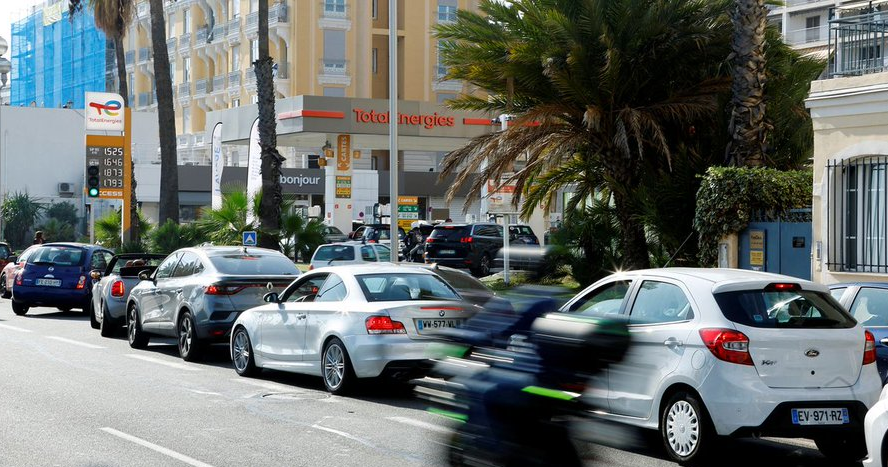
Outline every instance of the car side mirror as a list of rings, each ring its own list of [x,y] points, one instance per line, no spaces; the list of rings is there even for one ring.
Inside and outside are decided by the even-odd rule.
[[[150,272],[146,270],[139,273],[138,278],[139,276],[140,281],[150,281],[152,280]]]
[[[95,281],[101,280],[102,274],[100,271],[96,269],[97,270],[92,270],[89,274],[91,279]]]
[[[270,292],[266,294],[265,294],[263,298],[264,301],[268,303],[278,303],[279,299],[278,293],[274,292]]]
[[[10,255],[6,258],[7,262],[12,263],[16,262],[18,260],[18,256],[16,255]]]

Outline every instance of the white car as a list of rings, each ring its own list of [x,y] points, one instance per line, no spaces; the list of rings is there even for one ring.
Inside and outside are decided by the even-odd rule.
[[[310,269],[314,269],[322,267],[345,265],[354,265],[366,263],[385,262],[391,261],[391,254],[388,246],[377,243],[349,242],[341,242],[322,245],[315,250],[310,262]]]
[[[867,412],[864,423],[864,430],[868,456],[863,462],[863,467],[885,467],[888,460],[888,437],[885,436],[888,431],[888,386],[884,386],[879,401]]]
[[[875,340],[830,295],[824,286],[786,276],[745,270],[672,268],[617,273],[597,282],[563,305],[562,312],[602,316],[627,316],[633,343],[625,359],[594,381],[587,395],[606,418],[645,428],[658,430],[669,457],[681,463],[701,463],[711,452],[716,436],[767,436],[812,438],[826,457],[860,460],[864,455],[863,420],[867,409],[875,403],[882,388],[876,367]]]
[[[231,341],[231,355],[237,374],[248,376],[263,368],[321,376],[328,391],[338,394],[345,392],[359,378],[390,376],[402,379],[425,376],[437,346],[434,336],[442,329],[459,326],[476,312],[474,306],[463,301],[459,294],[439,276],[427,269],[403,267],[381,263],[376,265],[342,266],[316,269],[300,276],[280,296],[271,292],[264,297],[269,304],[244,311],[234,323]]]

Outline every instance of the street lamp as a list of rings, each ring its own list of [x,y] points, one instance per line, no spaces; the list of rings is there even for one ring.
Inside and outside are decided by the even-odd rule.
[[[9,60],[2,56],[8,49],[8,42],[2,37],[0,37],[0,91],[6,86],[7,82],[7,76],[11,70],[11,64]],[[2,92],[0,92],[0,106],[3,104],[2,99]]]

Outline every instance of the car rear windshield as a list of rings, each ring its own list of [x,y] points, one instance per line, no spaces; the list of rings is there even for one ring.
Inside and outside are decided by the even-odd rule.
[[[33,264],[40,264],[60,266],[78,266],[82,264],[86,255],[82,248],[70,246],[44,246],[37,249],[29,258],[29,262]]]
[[[535,235],[531,228],[528,226],[509,226],[510,234],[521,235],[526,235],[531,236]]]
[[[341,234],[343,234],[341,230],[334,226],[329,226],[324,228],[327,234],[343,235]]]
[[[482,292],[491,295],[494,293],[482,283],[471,276],[463,272],[450,270],[438,269],[435,272],[454,288],[459,291],[467,291]]]
[[[435,227],[430,234],[430,238],[442,241],[459,242],[462,238],[469,236],[469,226],[444,226],[442,227]]]
[[[386,301],[450,300],[460,300],[459,295],[439,277],[429,274],[393,273],[382,273],[378,274],[368,274],[356,276],[366,298],[369,302]]]
[[[841,308],[839,304],[826,293],[800,290],[791,291],[745,290],[717,293],[714,297],[726,318],[738,324],[759,328],[850,328],[857,324],[855,320]]]
[[[273,255],[229,254],[227,255],[211,256],[210,260],[215,268],[222,274],[231,275],[299,275],[299,270],[291,260],[282,255]]]
[[[314,256],[314,261],[329,261],[333,260],[340,261],[350,261],[355,259],[354,247],[350,245],[332,245],[328,246],[321,246],[316,252]]]

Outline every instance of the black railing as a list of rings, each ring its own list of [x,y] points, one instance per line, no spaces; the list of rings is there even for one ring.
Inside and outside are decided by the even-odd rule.
[[[886,46],[888,46],[888,12],[877,12],[868,14],[833,19],[829,21],[829,27],[828,50],[830,55],[829,70],[830,77],[850,76],[881,72],[888,70],[888,59],[886,59]]]
[[[847,160],[829,160],[826,167],[826,215],[825,219],[827,235],[826,262],[830,272],[888,273],[888,155],[858,157]]]

